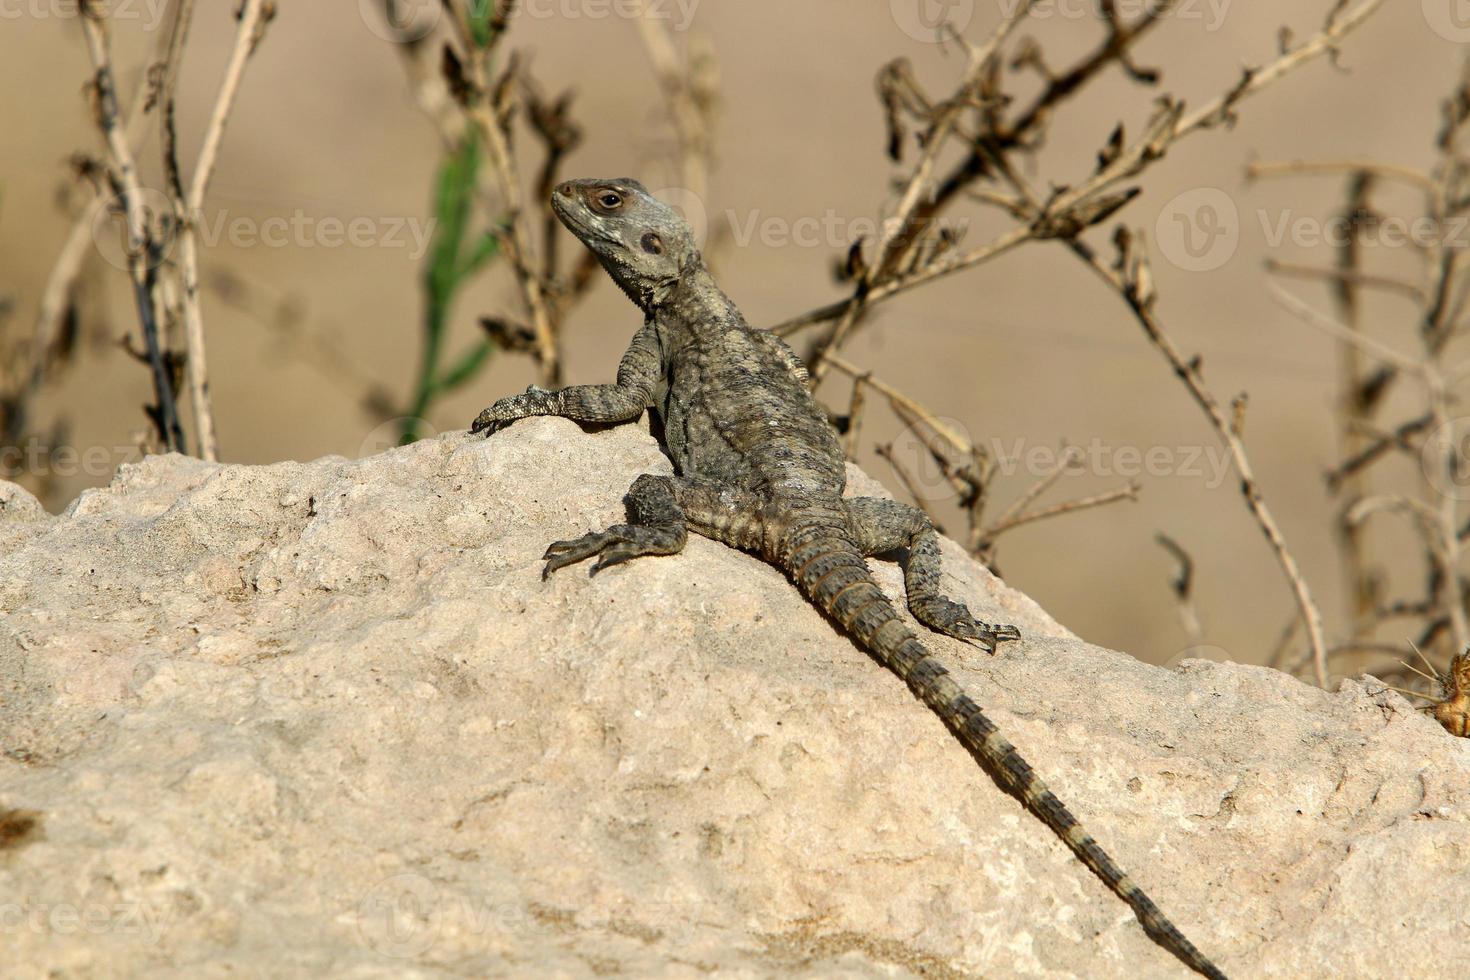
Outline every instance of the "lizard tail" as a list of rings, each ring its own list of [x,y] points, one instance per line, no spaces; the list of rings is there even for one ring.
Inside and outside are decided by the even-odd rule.
[[[791,576],[811,601],[838,621],[865,648],[907,683],[911,690],[934,711],[1008,791],[1020,798],[1103,882],[1132,908],[1144,930],[1153,940],[1192,969],[1213,980],[1226,980],[1223,972],[1198,951],[1088,833],[940,663],[932,657],[902,621],[895,607],[878,587],[848,532],[841,510],[808,512],[787,533],[784,559]]]

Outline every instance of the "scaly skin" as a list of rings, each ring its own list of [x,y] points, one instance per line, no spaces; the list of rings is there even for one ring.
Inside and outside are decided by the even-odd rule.
[[[629,522],[549,546],[544,574],[595,557],[592,573],[639,556],[676,554],[691,532],[758,554],[787,572],[805,595],[899,677],[940,717],[989,771],[1058,835],[1081,861],[1132,907],[1147,934],[1193,969],[1212,979],[1225,976],[1193,946],[1092,838],[911,631],[871,576],[863,557],[906,548],[905,581],[909,610],[926,627],[994,650],[998,642],[1020,638],[1014,627],[978,622],[964,605],[941,595],[938,536],[921,510],[876,497],[844,500],[845,462],[837,437],[808,390],[806,371],[790,348],[770,334],[752,329],[710,276],[683,219],[630,178],[567,181],[553,191],[552,208],[646,316],[620,364],[616,384],[572,387],[553,392],[535,388],[497,402],[478,416],[471,431],[489,433],[520,418],[549,414],[602,425],[635,420],[650,406],[662,416],[666,447],[676,466],[678,477],[639,476],[625,498]]]

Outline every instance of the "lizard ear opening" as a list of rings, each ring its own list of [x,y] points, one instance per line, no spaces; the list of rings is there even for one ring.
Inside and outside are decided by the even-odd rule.
[[[644,233],[641,239],[640,244],[643,250],[647,253],[655,255],[662,255],[664,250],[661,238],[655,232],[649,231]]]

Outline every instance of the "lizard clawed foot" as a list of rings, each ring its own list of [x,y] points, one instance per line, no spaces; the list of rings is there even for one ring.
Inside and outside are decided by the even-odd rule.
[[[999,643],[1020,640],[1020,634],[1016,627],[1004,624],[989,624],[975,619],[964,605],[941,596],[936,596],[920,602],[910,604],[911,611],[921,623],[933,630],[974,644],[989,653],[994,653]]]
[[[976,637],[966,636],[958,637],[993,655],[1001,642],[1018,641],[1022,638],[1018,629],[1007,624],[993,624],[977,623],[980,631]]]
[[[470,427],[470,434],[475,435],[483,433],[488,437],[508,425],[510,420],[504,420],[496,418],[493,407],[486,409],[479,414]]]
[[[470,428],[471,435],[484,433],[487,437],[504,428],[513,422],[526,417],[553,413],[556,393],[531,384],[525,393],[500,399],[477,416]]]
[[[553,542],[544,555],[543,581],[559,569],[585,560],[596,555],[601,556],[589,571],[589,577],[613,565],[646,555],[666,555],[676,553],[684,544],[684,534],[674,528],[624,524],[611,527],[601,532],[590,532],[577,539]]]

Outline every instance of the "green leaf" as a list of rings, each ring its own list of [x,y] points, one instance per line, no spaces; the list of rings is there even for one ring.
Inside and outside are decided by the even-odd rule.
[[[494,40],[496,31],[492,24],[492,20],[496,5],[496,0],[468,0],[469,14],[471,31],[474,42],[481,48],[488,48]]]
[[[459,275],[462,280],[468,279],[481,269],[487,262],[499,253],[500,245],[500,236],[493,232],[486,232],[476,244],[474,249],[464,262],[460,270]]]
[[[493,350],[493,345],[486,340],[479,343],[465,354],[458,362],[440,377],[434,387],[435,396],[449,393],[472,379],[484,366]]]
[[[440,170],[435,203],[435,227],[426,274],[431,303],[437,302],[443,307],[458,284],[460,269],[460,254],[470,213],[480,162],[479,141],[473,130],[467,130],[457,150],[445,162]]]

